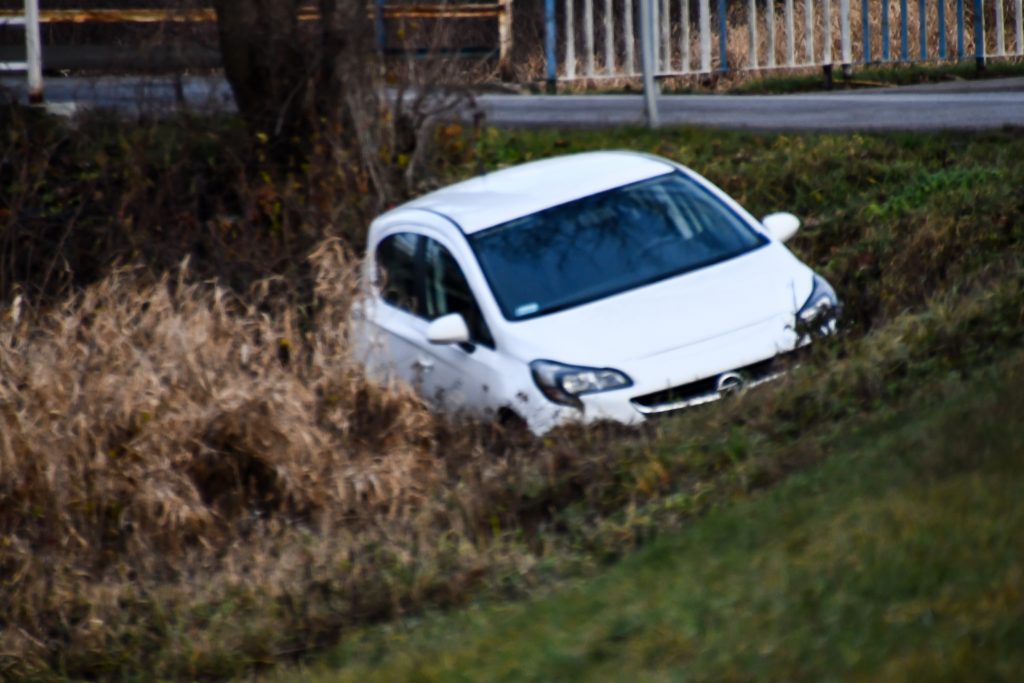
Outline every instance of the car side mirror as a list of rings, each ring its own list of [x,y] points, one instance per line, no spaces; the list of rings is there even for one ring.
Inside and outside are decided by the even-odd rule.
[[[470,338],[468,327],[462,315],[457,313],[452,313],[433,320],[428,326],[426,332],[427,340],[432,344],[459,344],[469,342]]]
[[[761,223],[770,235],[781,242],[786,242],[795,235],[801,224],[800,219],[791,213],[785,212],[775,212],[767,215],[763,217]]]

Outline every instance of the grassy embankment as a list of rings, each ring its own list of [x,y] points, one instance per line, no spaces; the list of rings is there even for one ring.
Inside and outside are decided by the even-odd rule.
[[[789,208],[807,220],[792,248],[831,279],[847,302],[846,332],[785,381],[706,411],[686,413],[642,429],[568,430],[540,439],[436,419],[410,396],[369,385],[346,357],[345,312],[351,280],[346,259],[331,241],[306,262],[281,259],[331,233],[357,234],[360,226],[333,193],[345,170],[308,168],[304,177],[277,177],[237,151],[234,128],[195,120],[137,127],[84,120],[74,132],[51,122],[8,125],[2,166],[5,310],[0,322],[0,575],[0,673],[6,677],[213,678],[239,675],[324,648],[354,629],[435,607],[454,607],[476,598],[524,597],[566,578],[590,575],[655,539],[689,527],[695,518],[774,485],[828,458],[843,435],[867,429],[878,414],[926,414],[937,400],[1018,348],[1024,335],[1024,136],[1012,131],[975,136],[762,136],[686,131],[485,133],[476,141],[446,130],[439,173],[450,179],[508,163],[586,148],[627,147],[665,154],[703,171],[756,213]],[[201,276],[219,275],[234,291],[185,275],[159,278],[171,256],[186,253]],[[102,277],[115,255],[150,268]],[[288,276],[249,290],[257,264]],[[54,281],[86,287],[83,293],[55,294]],[[10,281],[22,282],[29,299],[17,300]],[[52,305],[33,305],[45,291]]]
[[[1024,356],[1018,351],[1011,360],[979,373],[970,381],[935,379],[911,407],[885,407],[854,429],[842,429],[820,443],[825,461],[766,494],[726,505],[692,524],[685,532],[658,540],[593,579],[566,585],[539,598],[509,605],[485,603],[445,616],[439,615],[361,631],[312,670],[282,673],[279,680],[338,681],[474,681],[671,680],[675,681],[824,680],[922,681],[1015,680],[1024,668],[1024,507],[1019,503],[1024,480]]]

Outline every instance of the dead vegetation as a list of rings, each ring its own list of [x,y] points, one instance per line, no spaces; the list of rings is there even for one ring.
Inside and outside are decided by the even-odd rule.
[[[213,282],[195,282],[184,263],[178,273],[155,278],[143,270],[122,268],[55,307],[36,310],[18,295],[7,307],[0,325],[0,570],[0,673],[13,677],[62,672],[94,677],[140,670],[155,657],[172,677],[226,676],[327,641],[345,625],[383,618],[420,603],[455,603],[499,567],[513,572],[530,554],[489,544],[523,512],[516,480],[534,476],[540,489],[564,476],[557,448],[545,449],[523,434],[506,437],[493,425],[449,424],[433,416],[406,388],[373,385],[349,359],[346,333],[355,264],[338,240],[326,240],[310,257],[315,277],[313,315],[300,321],[268,279],[243,298]]]
[[[244,135],[229,121],[122,124],[83,119],[77,132],[45,119],[4,128],[0,205],[3,295],[0,306],[0,678],[130,678],[158,670],[169,680],[239,676],[332,642],[348,628],[482,595],[521,595],[540,583],[587,570],[729,498],[762,488],[822,457],[814,435],[848,418],[913,394],[924,378],[967,371],[1020,345],[1024,328],[1020,187],[1022,137],[1011,131],[971,138],[705,135],[694,131],[558,133],[439,130],[431,169],[436,181],[516,161],[586,148],[631,147],[664,153],[704,171],[757,213],[787,207],[808,218],[793,247],[830,277],[847,302],[851,340],[822,350],[806,372],[731,403],[634,430],[606,426],[534,437],[487,424],[441,420],[404,389],[370,384],[348,356],[347,317],[356,279],[348,245],[361,231],[359,176],[347,167],[317,166],[288,173],[239,156]]]

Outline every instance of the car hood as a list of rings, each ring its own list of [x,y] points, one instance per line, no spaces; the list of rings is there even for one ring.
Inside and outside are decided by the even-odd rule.
[[[791,324],[796,311],[811,293],[812,271],[781,245],[773,243],[727,261],[570,309],[510,325],[511,337],[509,347],[526,362],[539,358],[577,365],[611,366],[658,355],[672,350],[702,343],[759,325],[772,318]]]

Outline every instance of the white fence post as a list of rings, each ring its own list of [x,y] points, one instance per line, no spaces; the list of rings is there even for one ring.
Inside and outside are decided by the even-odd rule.
[[[699,0],[699,20],[700,42],[700,71],[706,73],[711,71],[711,36],[709,6],[709,0]]]
[[[765,16],[767,24],[767,61],[770,68],[776,66],[776,28],[774,4],[773,0],[766,0],[766,5]]]
[[[806,35],[805,44],[805,60],[808,65],[814,64],[814,0],[805,0],[805,31]]]
[[[822,63],[827,66],[831,66],[833,62],[832,51],[833,36],[832,32],[831,11],[831,0],[823,0],[823,40]]]
[[[565,0],[565,53],[566,73],[567,79],[575,79],[576,73],[575,36],[574,13],[574,0]]]
[[[643,76],[645,110],[647,123],[650,128],[658,128],[659,122],[654,75],[656,54],[654,18],[654,9],[658,0],[640,0],[640,14],[641,60]]]
[[[1005,56],[1004,18],[1003,0],[994,0],[995,6],[995,20],[996,42],[996,56]]]
[[[25,12],[25,23],[24,27],[25,37],[28,88],[28,98],[31,103],[39,103],[43,101],[42,61],[38,0],[25,0],[24,8]]]
[[[655,74],[659,70],[660,40],[660,33],[659,29],[660,23],[660,0],[651,0],[651,5],[650,9],[651,13],[652,32],[651,36]]]
[[[757,7],[756,0],[748,0],[748,24],[749,46],[749,61],[748,68],[758,69],[758,42],[757,19]]]
[[[851,20],[850,11],[850,0],[840,0],[840,19],[841,41],[842,62],[844,69],[848,69],[852,64]]]
[[[796,65],[795,58],[795,40],[794,17],[794,0],[785,0],[784,7],[784,15],[786,35],[786,65],[792,67]]]

